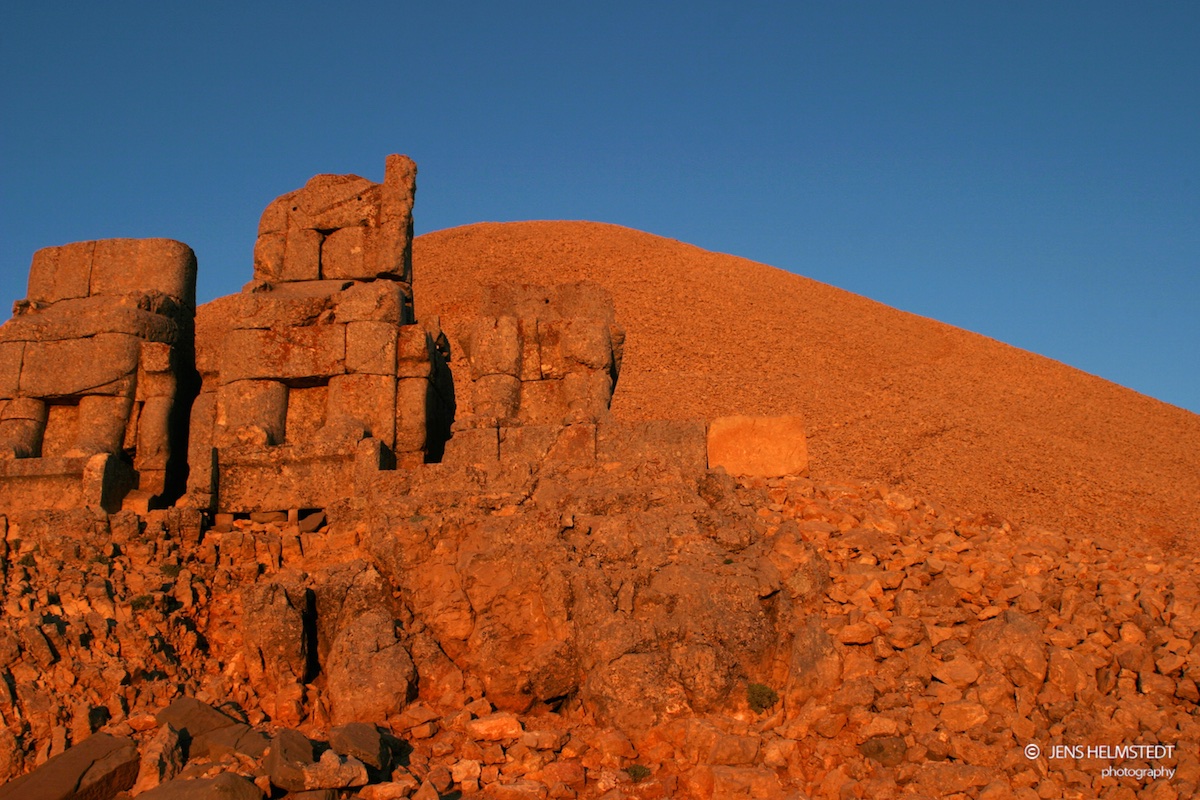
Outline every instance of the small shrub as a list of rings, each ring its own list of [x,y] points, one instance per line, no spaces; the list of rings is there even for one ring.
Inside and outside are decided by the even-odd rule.
[[[153,604],[153,598],[149,595],[144,594],[133,598],[130,604],[132,610],[139,611],[149,609]]]
[[[632,764],[624,769],[634,783],[639,783],[647,778],[651,775],[651,770],[646,766],[639,764]]]
[[[776,691],[766,685],[755,683],[750,683],[747,687],[747,698],[750,708],[758,714],[773,706],[779,701],[779,697]]]
[[[730,565],[734,563],[734,559],[726,557],[723,562],[726,565]]]
[[[111,562],[111,558],[103,554],[96,554],[89,559],[91,563],[99,564],[104,565],[109,565]]]
[[[19,565],[27,567],[36,567],[36,559],[32,553],[27,553],[19,559]]]
[[[164,564],[160,566],[160,570],[165,577],[173,578],[177,577],[180,573],[182,569],[181,565],[175,564]]]

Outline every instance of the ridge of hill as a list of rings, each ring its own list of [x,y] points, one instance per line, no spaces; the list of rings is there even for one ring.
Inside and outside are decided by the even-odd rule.
[[[943,497],[945,501],[975,511],[1001,510],[1012,519],[1077,533],[1132,532],[1167,546],[1195,547],[1200,509],[1200,417],[1055,361],[952,326],[912,314],[783,270],[615,225],[589,222],[538,221],[477,224],[425,234],[414,240],[414,300],[419,316],[439,315],[451,339],[479,305],[482,287],[495,282],[556,283],[589,279],[609,289],[628,337],[612,412],[625,420],[802,413],[806,418],[813,475],[821,479],[881,482]]]

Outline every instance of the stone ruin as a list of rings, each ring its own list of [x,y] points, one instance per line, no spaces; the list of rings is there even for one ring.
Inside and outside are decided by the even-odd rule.
[[[320,175],[269,204],[260,220],[251,281],[240,291],[196,308],[196,257],[184,243],[164,239],[81,241],[36,252],[30,271],[29,294],[0,329],[0,509],[130,509],[141,512],[172,505],[223,515],[323,509],[370,483],[375,473],[439,462],[478,463],[562,457],[603,460],[608,443],[681,458],[703,469],[713,460],[705,422],[617,423],[608,416],[625,342],[607,291],[589,284],[487,287],[480,311],[459,346],[456,362],[437,318],[417,320],[412,300],[412,241],[416,166],[405,156],[388,156],[382,185],[355,175]],[[740,472],[798,473],[807,466],[799,421],[739,421],[731,418],[719,424],[720,437],[742,442],[751,433],[751,463],[736,463]],[[763,445],[786,448],[761,465]]]
[[[466,464],[553,459],[602,461],[630,453],[667,458],[699,470],[725,463],[747,474],[796,474],[808,466],[799,420],[722,420],[711,433],[707,422],[620,423],[608,414],[623,354],[624,337],[607,291],[591,284],[486,287],[482,306],[453,349],[437,318],[417,319],[412,290],[412,220],[416,167],[406,156],[388,155],[382,184],[352,175],[319,175],[267,205],[254,250],[253,279],[241,292],[195,307],[196,258],[185,244],[164,239],[108,240],[47,248],[34,255],[27,296],[0,330],[0,511],[19,508],[136,510],[175,506],[220,515],[218,525],[254,512],[287,512],[292,520],[357,494],[389,490],[385,473],[432,463]],[[730,437],[743,456],[726,453]]]
[[[166,239],[112,239],[45,248],[34,255],[27,298],[15,304],[13,319],[0,326],[0,508],[41,507],[62,508],[91,506],[114,512],[125,502],[143,510],[177,493],[187,443],[183,418],[194,387],[192,345],[195,304],[196,259],[189,246]]]

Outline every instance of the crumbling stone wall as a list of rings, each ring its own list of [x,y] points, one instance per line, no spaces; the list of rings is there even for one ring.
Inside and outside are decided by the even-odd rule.
[[[411,291],[411,215],[417,169],[410,159],[389,155],[382,185],[356,176],[318,175],[300,189],[277,198],[264,212],[255,251],[254,280],[240,292],[201,307],[197,323],[197,365],[204,381],[201,394],[193,409],[189,491],[194,505],[226,512],[324,507],[351,487],[356,462],[377,468],[396,462],[413,465],[440,451],[439,431],[448,426],[452,395],[439,346],[440,333],[436,319],[424,325],[415,325]]]
[[[0,507],[118,507],[124,498],[142,509],[177,497],[186,432],[179,419],[192,391],[192,326],[195,309],[196,258],[188,246],[168,239],[113,239],[76,243],[37,251],[31,266],[27,298],[15,304],[13,319],[0,326]]]

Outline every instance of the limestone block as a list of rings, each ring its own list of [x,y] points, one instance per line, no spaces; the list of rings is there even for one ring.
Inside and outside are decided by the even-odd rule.
[[[310,178],[303,188],[294,194],[291,215],[307,227],[325,230],[367,225],[375,222],[378,214],[379,194],[378,184],[356,175],[319,174]]]
[[[597,421],[606,415],[610,406],[613,388],[611,378],[607,371],[589,371],[567,374],[561,381],[563,399],[567,406],[568,412],[575,419]]]
[[[434,344],[427,331],[417,325],[404,325],[397,330],[397,376],[403,378],[428,378],[432,373]]]
[[[197,264],[193,251],[185,243],[163,238],[143,239],[108,239],[95,241],[90,276],[90,295],[144,294],[150,291],[157,291],[179,300],[188,308],[194,308]]]
[[[323,278],[350,279],[373,277],[365,266],[365,234],[367,229],[363,227],[346,227],[334,231],[323,239],[321,254],[321,274]]]
[[[253,254],[253,274],[256,279],[268,281],[276,281],[283,280],[283,265],[286,247],[286,233],[282,231],[261,234],[255,242]]]
[[[41,448],[41,457],[62,457],[75,446],[78,435],[79,409],[78,404],[47,404],[46,409],[47,413]]]
[[[573,463],[590,463],[596,460],[596,426],[592,424],[570,425],[528,425],[500,428],[500,460],[507,461]]]
[[[349,374],[332,377],[329,382],[326,428],[339,425],[339,418],[349,418],[361,423],[370,435],[390,447],[395,443],[396,405],[396,379],[390,375]]]
[[[394,325],[405,324],[405,310],[410,303],[410,290],[407,285],[391,280],[375,280],[373,281],[357,282],[333,296],[332,300],[336,318],[339,322],[368,321],[386,322]]]
[[[174,398],[177,385],[176,371],[173,367],[174,355],[173,348],[164,343],[154,342],[142,342],[136,390],[136,399],[142,402],[152,397],[159,398]]]
[[[769,477],[804,474],[809,467],[803,418],[796,416],[763,417],[733,416],[714,419],[709,425],[707,437],[707,460],[709,468],[724,467],[729,474]]]
[[[17,396],[25,342],[0,342],[0,400]]]
[[[542,377],[561,378],[582,368],[591,370],[608,369],[612,362],[612,345],[609,326],[601,320],[581,319],[544,320],[538,323]]]
[[[699,473],[707,470],[707,454],[706,443],[707,427],[704,420],[659,420],[643,422],[621,422],[609,420],[599,424],[597,428],[597,460],[602,463],[617,462],[634,463],[644,461],[653,461],[677,467],[686,471]]]
[[[472,328],[467,345],[472,379],[476,380],[487,375],[507,375],[519,378],[522,370],[522,342],[517,318],[510,316],[480,318]]]
[[[214,444],[219,447],[235,442],[246,433],[258,428],[265,436],[265,444],[280,444],[285,441],[288,398],[288,389],[282,382],[270,380],[239,380],[221,386],[216,393],[215,427],[218,432]]]
[[[262,329],[312,326],[328,314],[331,307],[330,294],[340,288],[340,282],[309,282],[289,284],[280,284],[269,291],[244,292],[219,298],[198,308],[195,324],[198,359],[201,351],[219,352],[224,335],[231,329]],[[294,290],[316,284],[326,289],[324,293],[311,294]],[[200,369],[202,373],[210,370]]]
[[[97,334],[118,333],[153,341],[173,343],[178,341],[180,328],[177,320],[162,314],[140,308],[125,299],[98,296],[64,300],[45,310],[16,317],[0,327],[0,341],[46,341],[87,338]]]
[[[27,296],[29,300],[46,303],[52,303],[65,299],[87,297],[90,291],[90,276],[95,242],[88,241],[69,244],[57,247],[49,247],[38,250],[34,255],[30,271]]]
[[[522,384],[516,377],[510,375],[494,374],[484,376],[475,381],[473,387],[473,409],[476,416],[501,420],[516,419]]]
[[[135,466],[138,470],[165,470],[171,453],[170,430],[170,420],[174,401],[172,397],[151,397],[144,402],[138,417],[138,433]]]
[[[363,443],[317,441],[266,448],[249,445],[232,445],[218,449],[219,483],[215,509],[220,512],[251,512],[266,509],[303,508],[324,508],[344,497],[355,486],[355,449]]]
[[[215,454],[213,448],[213,432],[216,416],[216,391],[202,391],[193,403],[190,414],[188,448],[188,493],[194,495],[210,495],[214,489]]]
[[[30,398],[17,398],[6,403],[0,418],[0,458],[35,458],[40,455],[47,418],[47,408],[44,402]]]
[[[344,372],[345,350],[345,325],[311,325],[306,327],[265,330],[232,330],[224,337],[220,379],[225,382],[250,379],[297,379],[333,376]]]
[[[295,442],[311,441],[325,425],[328,405],[328,384],[308,387],[289,387],[288,396],[286,427],[286,441]]]
[[[498,430],[495,426],[455,430],[445,445],[443,463],[452,465],[487,464],[496,462],[499,457],[499,445]]]
[[[348,323],[346,327],[346,371],[350,373],[362,373],[395,376],[397,372],[397,326],[388,323],[364,321]]]
[[[433,399],[431,383],[423,378],[402,378],[397,383],[396,408],[396,434],[395,451],[400,452],[411,452],[424,451],[427,445],[429,421]]]
[[[135,477],[131,470],[119,456],[106,453],[99,453],[87,459],[81,481],[81,488],[84,505],[114,514],[122,508],[122,501],[135,486]]]
[[[292,209],[299,207],[295,202],[300,190],[295,190],[278,197],[267,206],[261,216],[257,235],[261,238],[268,233],[284,233],[287,229],[288,219]]]
[[[417,170],[414,162],[405,155],[388,155],[385,161],[385,178],[380,190],[380,203],[377,229],[369,245],[368,258],[374,261],[374,275],[392,275],[403,281],[411,281],[411,244],[413,232],[412,213],[415,195]]]
[[[74,445],[65,455],[69,457],[89,457],[101,453],[120,454],[123,444],[133,398],[89,395],[79,400],[77,435]]]
[[[569,410],[563,390],[563,382],[558,380],[537,380],[521,383],[520,400],[517,416],[524,425],[542,425],[547,424],[560,425],[564,422]]]
[[[119,394],[132,389],[132,380],[127,384],[120,379],[135,374],[140,350],[140,339],[124,334],[99,334],[89,339],[31,342],[26,346],[20,382],[20,392],[25,395],[46,398],[94,393]]]
[[[535,318],[523,317],[518,319],[518,331],[521,344],[521,354],[520,379],[524,382],[540,380],[542,376],[540,349],[537,326],[539,321]]]
[[[292,226],[286,232],[282,265],[278,275],[270,276],[254,274],[255,279],[285,281],[301,281],[316,280],[320,278],[320,255],[322,236],[317,230]]]

